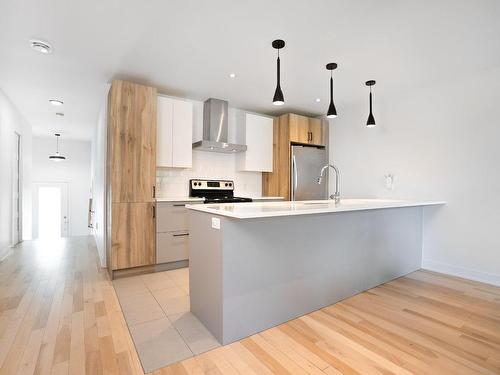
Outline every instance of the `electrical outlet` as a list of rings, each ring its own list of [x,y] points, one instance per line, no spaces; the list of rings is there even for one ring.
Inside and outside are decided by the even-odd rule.
[[[385,186],[387,190],[393,190],[394,184],[394,175],[392,174],[388,174],[384,176],[385,178]]]
[[[220,219],[215,217],[214,217],[211,219],[212,223],[212,228],[219,230],[220,228]]]

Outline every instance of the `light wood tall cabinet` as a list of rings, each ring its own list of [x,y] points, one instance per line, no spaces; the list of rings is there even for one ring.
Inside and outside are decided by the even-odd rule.
[[[272,172],[263,172],[262,183],[263,196],[281,196],[290,201],[290,147],[294,144],[304,144],[318,146],[326,146],[326,139],[328,132],[326,131],[327,123],[325,120],[303,116],[297,114],[289,113],[275,118],[273,125],[273,168]]]
[[[108,99],[107,161],[107,263],[111,274],[117,270],[155,264],[155,197],[156,163],[157,92],[155,88],[124,81],[112,81]]]

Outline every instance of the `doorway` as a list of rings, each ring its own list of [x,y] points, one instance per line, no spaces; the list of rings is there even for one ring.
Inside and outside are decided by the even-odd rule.
[[[13,206],[12,211],[12,245],[17,245],[22,239],[22,216],[21,212],[22,208],[22,196],[21,191],[22,187],[21,180],[21,135],[15,131],[14,136],[13,159],[13,173],[12,184],[13,182],[12,190],[13,196],[12,202]]]
[[[52,238],[67,237],[70,235],[69,224],[70,224],[68,198],[68,183],[60,182],[33,183],[33,238],[49,239]]]

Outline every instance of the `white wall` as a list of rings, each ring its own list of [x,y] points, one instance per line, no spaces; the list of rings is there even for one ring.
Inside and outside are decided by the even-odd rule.
[[[189,195],[189,188],[188,181],[192,178],[221,179],[231,179],[235,181],[235,195],[239,196],[258,197],[262,195],[262,173],[258,172],[238,172],[236,166],[236,155],[199,151],[193,151],[193,165],[191,169],[161,168],[157,168],[157,189],[159,197],[184,197]],[[201,140],[203,128],[203,102],[197,101],[191,101],[194,107],[193,112],[194,121],[193,126],[193,142]],[[241,114],[241,110],[230,107],[228,111],[228,143],[236,143],[238,136],[237,122],[236,118]]]
[[[106,206],[106,159],[107,121],[107,100],[104,98],[98,117],[92,141],[91,173],[92,183],[92,190],[91,194],[93,201],[93,225],[92,232],[94,236],[99,255],[101,266],[106,267]]]
[[[383,98],[377,95],[377,87],[384,84],[379,81],[374,89],[374,114],[377,124],[376,128],[366,128],[367,98],[362,98],[361,105],[340,109],[340,116],[331,127],[331,150],[330,160],[338,164],[342,177],[342,197],[380,197],[446,200],[448,205],[438,208],[426,209],[423,267],[500,285],[500,238],[497,233],[500,223],[500,125],[499,121],[500,85],[500,69],[483,72],[393,97]],[[384,175],[394,173],[394,190],[386,190]]]
[[[22,180],[22,231],[23,239],[27,239],[31,238],[31,196],[30,192],[31,186],[31,148],[32,134],[31,127],[28,123],[10,101],[6,95],[0,89],[0,260],[6,255],[13,239],[13,229],[12,216],[13,204],[12,200],[13,188],[14,146],[14,136],[15,132],[21,135],[21,152],[22,164],[21,168]]]
[[[44,182],[67,182],[69,187],[69,215],[70,219],[69,236],[78,236],[91,234],[88,228],[88,206],[90,194],[91,156],[91,141],[68,140],[61,137],[59,147],[61,154],[67,158],[64,162],[52,162],[48,157],[55,152],[56,146],[55,136],[50,138],[33,138],[33,168],[32,179],[33,183]]]

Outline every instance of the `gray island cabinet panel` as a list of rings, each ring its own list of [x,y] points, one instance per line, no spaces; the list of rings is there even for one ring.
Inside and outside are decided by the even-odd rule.
[[[190,209],[190,288],[191,310],[222,344],[227,344],[321,308],[421,268],[422,250],[423,207],[419,206],[302,215],[240,219]],[[220,220],[220,229],[216,228]]]

